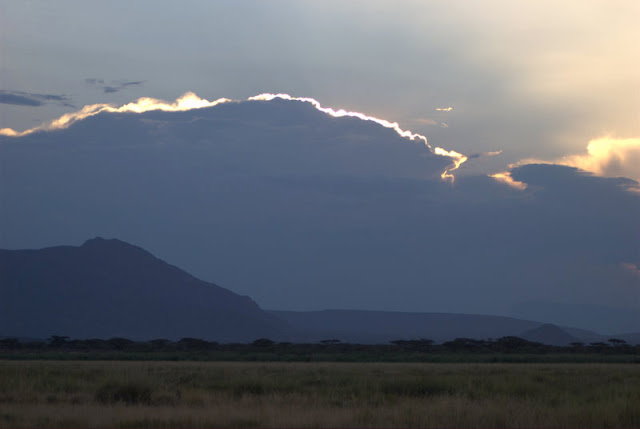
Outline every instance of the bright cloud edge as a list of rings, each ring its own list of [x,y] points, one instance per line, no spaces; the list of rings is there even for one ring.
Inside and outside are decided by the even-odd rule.
[[[31,134],[40,131],[49,131],[67,128],[76,122],[103,112],[116,113],[130,112],[139,113],[151,111],[166,111],[173,112],[212,107],[217,105],[235,101],[227,98],[220,98],[214,101],[209,101],[198,96],[192,92],[187,92],[172,103],[149,97],[143,97],[133,102],[117,107],[111,104],[98,104],[88,105],[76,112],[66,114],[57,119],[27,130],[19,132],[9,128],[0,129],[0,136],[19,137]],[[275,94],[265,93],[247,98],[247,101],[270,101],[277,98],[290,101],[308,102],[318,110],[333,117],[355,117],[365,121],[371,121],[388,128],[392,129],[399,135],[410,140],[421,140],[434,154],[451,158],[453,164],[442,172],[441,178],[452,182],[456,179],[452,172],[460,167],[468,158],[464,155],[453,150],[448,151],[440,147],[432,148],[424,135],[401,129],[397,122],[393,122],[367,115],[363,113],[341,109],[335,109],[321,106],[320,102],[310,97],[296,97],[282,93]]]

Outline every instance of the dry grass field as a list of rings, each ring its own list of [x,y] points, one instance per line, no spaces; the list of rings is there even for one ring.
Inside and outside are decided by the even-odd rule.
[[[416,427],[555,427],[640,427],[640,365],[626,364],[436,364],[414,363],[280,363],[162,362],[0,361],[0,427],[109,427],[134,428],[157,427]]]

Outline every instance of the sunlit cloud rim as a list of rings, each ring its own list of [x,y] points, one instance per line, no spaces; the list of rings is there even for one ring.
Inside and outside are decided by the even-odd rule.
[[[574,155],[567,155],[554,160],[547,160],[532,158],[527,158],[509,165],[508,170],[488,175],[493,178],[516,189],[523,190],[527,188],[527,183],[516,181],[511,177],[510,170],[521,166],[535,164],[558,165],[572,167],[593,175],[603,177],[627,177],[635,181],[635,184],[624,184],[626,190],[636,193],[640,193],[640,184],[637,183],[640,178],[640,171],[638,167],[640,163],[640,138],[631,138],[621,139],[607,136],[590,140],[586,148],[586,153]]]
[[[464,155],[453,150],[448,151],[440,147],[432,148],[429,144],[425,136],[411,131],[401,129],[398,123],[370,116],[360,112],[348,111],[343,109],[335,110],[331,108],[323,107],[317,100],[307,97],[293,97],[287,94],[276,94],[267,93],[247,98],[250,101],[269,101],[277,98],[286,100],[306,102],[311,104],[318,110],[334,117],[355,117],[365,121],[371,121],[388,128],[392,129],[402,137],[412,140],[422,140],[427,147],[436,155],[452,158],[453,166],[448,168],[441,174],[441,178],[445,180],[449,180],[453,182],[455,178],[451,172],[458,169],[468,158]]]
[[[526,183],[513,179],[510,171],[505,171],[497,173],[491,174],[488,176],[506,185],[518,190],[522,191],[526,190],[528,186]]]
[[[618,138],[606,136],[590,140],[586,148],[586,153],[564,156],[554,160],[546,160],[529,158],[519,161],[514,165],[543,164],[550,164],[570,166],[589,172],[597,176],[608,177],[629,177],[637,181],[640,180],[640,138]]]
[[[78,121],[103,112],[116,113],[130,112],[139,113],[151,111],[183,111],[211,107],[234,100],[223,98],[212,101],[200,98],[194,92],[187,92],[172,103],[149,97],[145,97],[119,107],[109,104],[98,104],[88,105],[79,111],[66,114],[55,120],[21,132],[8,128],[0,129],[0,136],[19,137],[41,131],[49,131],[66,128]],[[264,93],[248,98],[247,101],[270,101],[277,98],[285,100],[311,103],[317,110],[334,117],[354,117],[366,121],[371,121],[393,130],[402,137],[413,141],[420,140],[436,155],[451,158],[452,165],[443,171],[440,178],[453,182],[455,178],[452,172],[460,167],[468,158],[464,155],[453,150],[448,151],[439,147],[433,148],[429,145],[425,136],[408,130],[402,130],[397,122],[392,122],[358,112],[322,107],[319,101],[308,97],[294,97],[288,94],[281,93],[277,94]]]
[[[210,101],[201,98],[192,92],[187,92],[172,103],[157,99],[148,97],[144,97],[140,98],[134,102],[117,107],[111,104],[98,104],[88,105],[84,107],[79,111],[65,114],[59,118],[54,120],[24,131],[18,132],[10,128],[0,129],[0,135],[15,137],[20,137],[40,131],[49,131],[67,128],[71,125],[76,122],[103,112],[116,113],[130,112],[139,113],[156,110],[165,111],[184,111],[188,110],[215,106],[219,104],[233,101],[229,99],[223,98],[214,101]]]

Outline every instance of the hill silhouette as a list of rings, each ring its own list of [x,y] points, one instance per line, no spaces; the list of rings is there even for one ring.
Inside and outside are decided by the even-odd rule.
[[[118,336],[137,339],[194,337],[219,341],[249,341],[261,336],[279,336],[287,329],[286,324],[261,310],[249,297],[238,295],[214,284],[202,281],[154,256],[141,248],[116,239],[95,238],[87,241],[81,246],[60,246],[34,250],[0,250],[0,324],[3,335],[24,336],[46,338],[52,335],[63,335],[79,338],[105,338]]]
[[[140,247],[115,239],[94,238],[79,246],[58,246],[34,250],[0,250],[0,336],[37,339],[44,339],[56,335],[79,339],[123,337],[136,340],[195,338],[221,342],[251,342],[262,337],[276,341],[315,342],[330,339],[363,344],[381,344],[396,340],[427,339],[442,342],[461,337],[481,340],[511,336],[520,336],[528,340],[555,345],[566,345],[574,341],[603,341],[609,338],[594,332],[545,324],[540,322],[500,316],[455,313],[367,311],[358,310],[290,311],[264,311],[251,299],[211,283],[200,280],[184,271],[159,259]],[[634,337],[630,334],[616,337],[632,342]]]
[[[266,308],[290,310],[347,309],[504,315],[605,332],[638,332],[640,323],[637,295],[640,246],[640,194],[628,191],[638,184],[631,179],[598,177],[560,165],[531,165],[512,167],[512,178],[529,186],[518,190],[490,177],[464,174],[464,167],[476,161],[473,157],[456,172],[455,183],[440,179],[444,171],[452,167],[452,158],[435,154],[422,140],[411,140],[378,123],[353,117],[335,118],[302,101],[269,101],[245,101],[180,112],[103,113],[78,121],[66,129],[38,132],[16,138],[0,137],[0,248],[40,248],[61,243],[79,243],[91,235],[115,236],[148,248],[197,277],[241,290]],[[583,310],[602,306],[598,314]]]
[[[440,342],[460,337],[479,339],[495,338],[518,335],[524,331],[540,327],[540,322],[530,321],[501,316],[431,312],[423,313],[348,310],[325,310],[305,312],[285,311],[271,311],[271,313],[281,318],[302,332],[310,339],[335,338],[347,342],[382,343],[398,339],[412,339],[425,338]]]
[[[544,344],[560,346],[566,346],[572,343],[581,341],[581,339],[569,334],[564,330],[557,326],[552,324],[545,324],[531,330],[526,331],[520,335],[523,338],[530,341],[544,343]]]

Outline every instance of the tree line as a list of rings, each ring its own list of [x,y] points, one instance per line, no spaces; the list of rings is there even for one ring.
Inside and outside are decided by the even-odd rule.
[[[328,339],[310,343],[279,342],[266,338],[260,338],[248,343],[222,343],[195,338],[183,338],[179,340],[157,339],[146,341],[135,341],[130,339],[117,337],[108,339],[72,339],[67,336],[53,336],[46,340],[22,340],[15,338],[0,339],[0,350],[46,351],[94,352],[107,351],[138,352],[234,352],[257,353],[360,353],[364,352],[377,353],[512,353],[538,354],[559,353],[640,354],[640,345],[631,345],[622,339],[612,338],[607,341],[586,343],[576,342],[566,346],[555,346],[531,341],[515,336],[507,336],[495,339],[482,340],[467,338],[458,338],[438,344],[429,339],[397,340],[391,341],[387,344],[354,344],[335,339]]]

